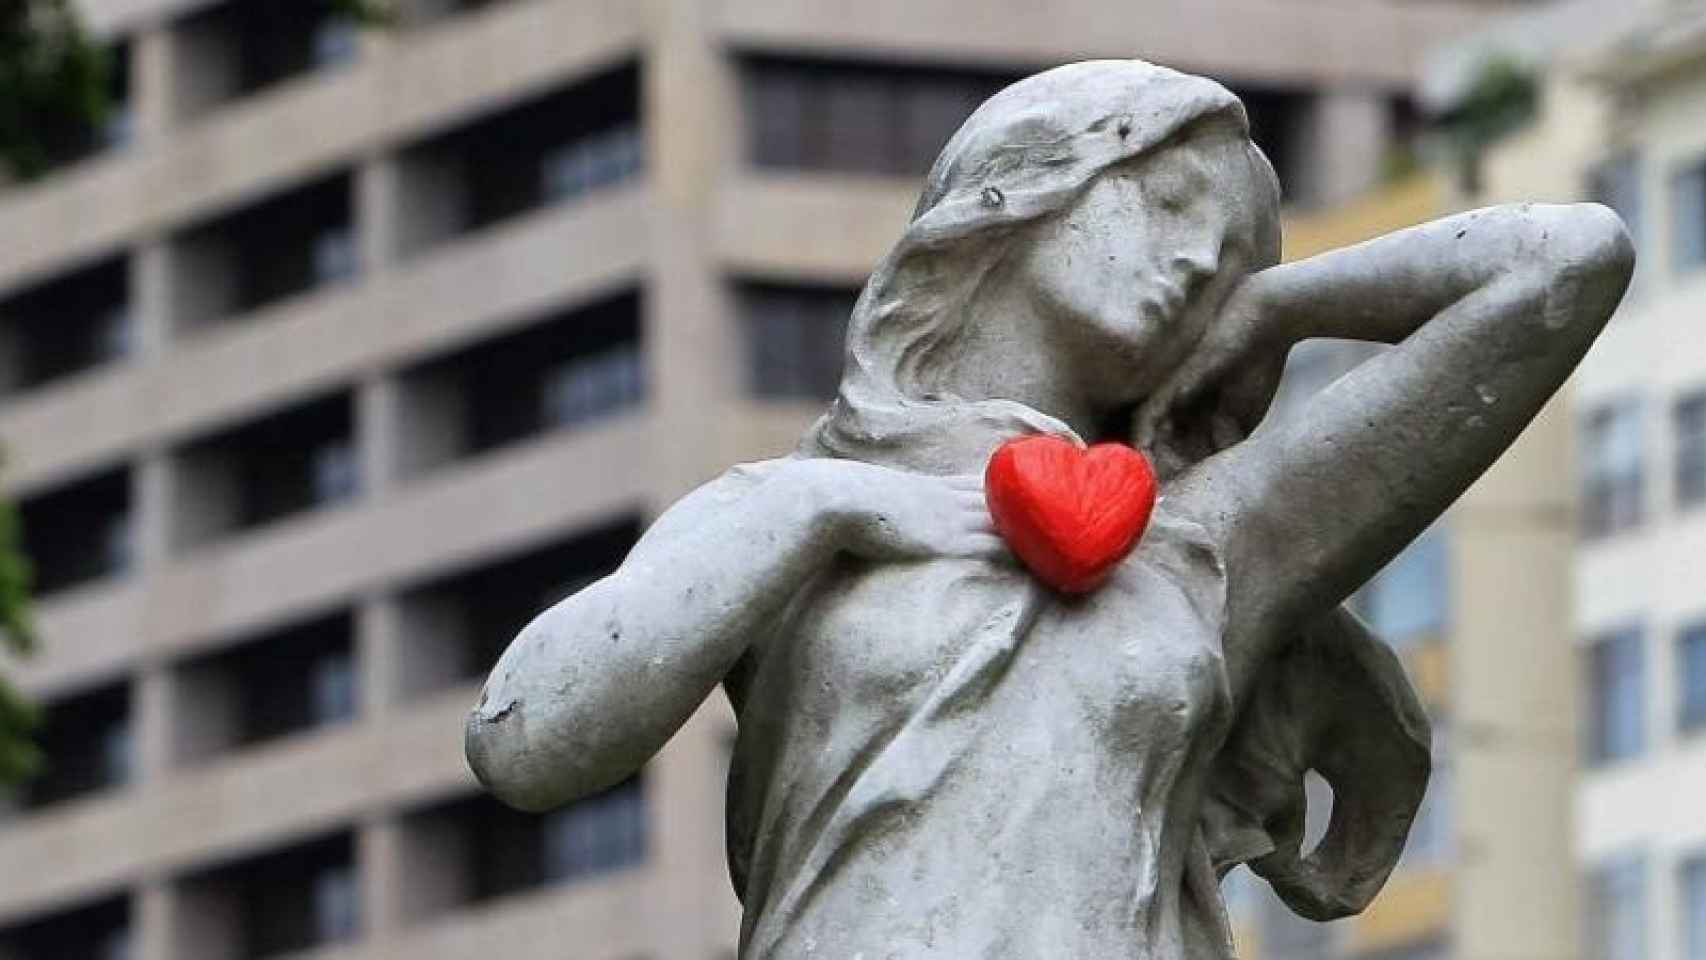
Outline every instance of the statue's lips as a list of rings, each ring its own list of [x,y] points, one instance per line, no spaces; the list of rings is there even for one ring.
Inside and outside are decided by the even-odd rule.
[[[1149,521],[1158,491],[1153,470],[1141,452],[1121,444],[1103,443],[1085,449],[1059,436],[1033,436],[1005,442],[992,457],[985,471],[985,497],[999,533],[1032,573],[1061,592],[1077,594],[1094,590],[1139,540]]]

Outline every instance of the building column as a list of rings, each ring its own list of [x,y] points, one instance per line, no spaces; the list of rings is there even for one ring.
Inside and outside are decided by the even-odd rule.
[[[736,147],[728,133],[739,121],[734,65],[716,42],[709,13],[695,0],[650,0],[642,114],[646,119],[645,140],[651,261],[646,279],[644,325],[648,403],[660,435],[653,447],[660,459],[653,472],[666,499],[675,499],[725,468],[723,429],[729,406],[739,399],[741,344],[728,285],[717,264],[714,247],[715,205],[720,186],[735,167]]]
[[[358,825],[356,859],[361,881],[360,892],[363,925],[367,943],[371,945],[389,939],[404,925],[406,919],[401,896],[408,882],[401,854],[401,826],[393,820],[373,819]]]
[[[1497,464],[1466,494],[1453,514],[1452,584],[1456,622],[1450,659],[1455,789],[1450,805],[1457,819],[1457,853],[1452,895],[1453,956],[1462,960],[1571,960],[1580,956],[1579,878],[1572,857],[1574,779],[1578,753],[1575,703],[1578,685],[1571,602],[1573,527],[1570,485],[1556,482],[1571,472],[1567,397],[1557,396]]]
[[[1327,89],[1317,94],[1302,130],[1302,141],[1297,148],[1300,194],[1295,200],[1309,207],[1330,207],[1357,197],[1377,184],[1390,140],[1390,120],[1386,98],[1379,90]]]
[[[400,682],[404,653],[400,604],[396,598],[388,595],[364,597],[357,609],[355,643],[360,671],[360,691],[359,706],[363,720],[371,722],[393,711],[402,700],[404,691]]]
[[[410,880],[402,856],[402,828],[391,811],[375,811],[355,827],[363,923],[368,944],[384,943],[405,924],[403,894]],[[403,643],[400,602],[394,594],[378,593],[363,597],[357,608],[355,650],[359,673],[361,723],[381,725],[402,700]],[[401,185],[397,163],[390,153],[366,157],[356,172],[354,197],[362,284],[383,285],[400,255]],[[384,498],[399,481],[401,428],[399,385],[394,371],[379,369],[364,375],[356,390],[356,430],[364,498]],[[388,56],[391,42],[385,31],[364,31],[363,56],[368,58]]]
[[[398,443],[402,421],[399,415],[399,385],[391,372],[375,372],[363,378],[355,392],[355,435],[358,446],[361,496],[371,499],[384,496],[392,490],[398,479],[399,456]]]
[[[727,427],[741,398],[741,342],[729,290],[714,251],[715,205],[721,183],[734,171],[738,154],[738,93],[735,66],[713,30],[713,7],[698,0],[647,0],[643,105],[651,262],[646,277],[644,327],[649,419],[656,433],[649,447],[656,462],[632,467],[650,477],[651,505],[657,510],[729,466]],[[656,886],[653,954],[691,960],[728,956],[738,939],[739,912],[728,883],[722,835],[729,711],[720,694],[713,697],[646,769],[650,870]]]
[[[132,42],[132,68],[129,76],[134,146],[145,149],[157,144],[167,135],[173,123],[172,95],[174,80],[174,49],[169,23],[154,23],[136,33]]]
[[[174,891],[169,882],[163,879],[155,878],[145,881],[134,895],[132,903],[133,915],[133,945],[135,960],[173,960],[177,957],[173,934],[173,916],[178,908]]]
[[[361,282],[367,285],[383,285],[399,253],[397,231],[400,220],[399,179],[395,159],[387,154],[364,159],[356,173],[353,199],[360,260]],[[396,478],[398,460],[395,447],[399,424],[396,414],[397,388],[390,370],[370,371],[357,388],[357,435],[360,448],[363,491],[369,495],[382,494],[391,488]]]
[[[134,775],[144,791],[157,790],[169,777],[176,758],[176,736],[179,693],[170,662],[163,662],[149,652],[153,640],[146,619],[137,625],[141,665],[132,682],[133,751]],[[136,576],[144,585],[155,581],[170,561],[175,542],[178,477],[167,446],[155,442],[139,452],[132,475],[132,560]],[[130,263],[134,363],[156,365],[170,348],[172,315],[177,278],[172,267],[172,250],[165,237],[147,236],[135,247]],[[166,133],[161,77],[168,66],[168,31],[158,25],[139,34],[134,62],[139,100],[135,106],[138,146],[146,150]],[[166,880],[158,879],[147,882],[138,897],[142,959],[173,957],[162,925],[170,918],[171,891]]]
[[[151,878],[143,883],[135,901],[137,911],[136,960],[181,960],[192,957],[234,957],[241,944],[235,942],[242,920],[234,913],[235,899],[204,890],[197,891],[163,878]]]
[[[159,791],[171,777],[178,753],[176,741],[181,694],[172,662],[162,662],[147,652],[150,640],[143,625],[138,624],[144,656],[131,684],[132,700],[133,775],[141,792]],[[138,576],[147,584],[167,562],[171,544],[172,471],[164,449],[149,449],[139,458],[133,487],[135,552]],[[132,899],[135,960],[176,960],[183,955],[180,929],[185,909],[181,890],[168,875],[151,875],[142,881]]]

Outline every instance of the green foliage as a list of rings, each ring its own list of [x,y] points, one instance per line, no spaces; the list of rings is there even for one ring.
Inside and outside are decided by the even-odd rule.
[[[89,148],[106,116],[110,63],[107,55],[88,40],[67,0],[0,0],[0,175],[27,179],[40,174],[59,160]],[[0,499],[0,651],[21,655],[31,652],[36,638],[28,610],[32,570],[22,551],[20,523],[15,505]],[[17,785],[38,773],[44,760],[32,737],[40,722],[39,711],[0,675],[0,785]]]
[[[15,507],[9,502],[0,502],[0,646],[21,654],[28,653],[35,645],[35,634],[29,613],[30,565],[21,550],[21,532]],[[30,737],[39,723],[39,711],[0,677],[0,785],[15,784],[32,777],[41,768],[42,756]]]
[[[26,181],[40,176],[52,167],[95,148],[110,111],[111,74],[115,67],[111,53],[88,38],[69,0],[0,0],[0,180],[10,177]],[[328,8],[365,26],[389,24],[395,16],[387,0],[321,0]]]
[[[385,25],[391,23],[394,17],[394,12],[385,0],[327,0],[335,11],[360,23],[368,25]]]
[[[1509,58],[1495,57],[1482,64],[1468,93],[1443,121],[1444,128],[1457,142],[1470,149],[1480,149],[1527,125],[1535,116],[1538,108],[1539,84],[1532,70]]]
[[[87,38],[68,0],[0,0],[0,165],[9,175],[26,180],[40,175],[57,162],[91,148],[107,115],[111,57]]]
[[[1540,92],[1539,83],[1534,71],[1507,57],[1493,57],[1481,65],[1467,93],[1457,106],[1439,120],[1438,129],[1460,164],[1464,181],[1474,187],[1478,182],[1481,156],[1489,146],[1529,124],[1538,113]]]

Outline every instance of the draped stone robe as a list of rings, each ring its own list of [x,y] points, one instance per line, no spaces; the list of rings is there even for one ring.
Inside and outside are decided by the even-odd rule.
[[[1319,651],[1278,661],[1238,723],[1224,662],[1226,572],[1215,542],[1163,498],[1143,539],[1100,590],[1081,599],[1056,595],[1015,565],[968,559],[873,564],[844,557],[812,580],[727,680],[741,726],[729,783],[729,849],[735,886],[745,905],[741,956],[748,958],[1226,958],[1234,956],[1217,875],[1236,860],[1260,858],[1295,909],[1323,917],[1378,887],[1395,858],[1414,807],[1358,788],[1369,776],[1420,798],[1415,778],[1393,776],[1416,752],[1393,754],[1393,701],[1413,727],[1421,714],[1385,651],[1330,652],[1324,678]],[[1287,828],[1301,817],[1301,777],[1313,765],[1355,777],[1333,833],[1314,858],[1300,860]],[[1365,731],[1328,750],[1317,749],[1340,706],[1363,710]],[[1333,749],[1349,750],[1345,764],[1333,764]],[[1369,750],[1389,758],[1369,768]],[[1372,798],[1375,817],[1358,816]]]

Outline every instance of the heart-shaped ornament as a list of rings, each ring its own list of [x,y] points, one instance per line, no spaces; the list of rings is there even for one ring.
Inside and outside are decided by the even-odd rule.
[[[1095,590],[1138,541],[1148,524],[1157,495],[1156,477],[1145,455],[1133,448],[1113,442],[1083,448],[1059,436],[1039,435],[1007,441],[995,452],[985,471],[985,498],[999,533],[1032,573],[1061,592],[1079,594]]]

